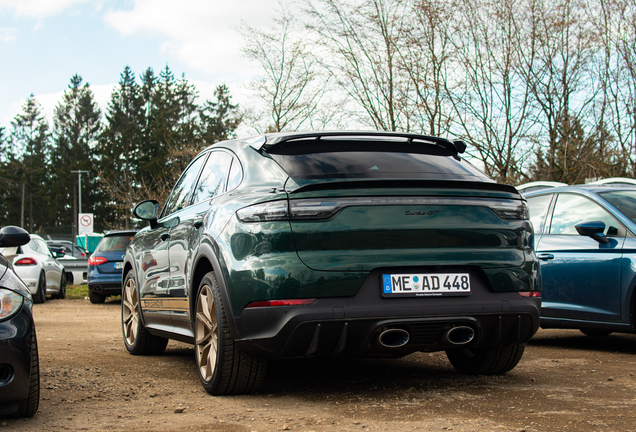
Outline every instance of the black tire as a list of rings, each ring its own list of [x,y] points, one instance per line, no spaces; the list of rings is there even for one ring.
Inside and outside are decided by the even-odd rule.
[[[492,375],[505,373],[513,369],[519,362],[523,354],[526,345],[524,344],[499,347],[477,348],[463,348],[447,350],[446,354],[450,362],[457,371],[461,373],[473,375]]]
[[[144,325],[141,319],[140,304],[133,271],[131,269],[127,274],[122,292],[122,310],[121,317],[123,338],[126,348],[131,355],[158,355],[164,352],[169,340],[168,339],[150,334]]]
[[[66,274],[62,271],[60,282],[60,288],[58,293],[53,296],[52,297],[56,299],[64,299],[66,295],[66,288],[67,284],[66,279]]]
[[[99,294],[89,290],[89,299],[92,304],[102,304],[105,302],[106,296],[101,294]]]
[[[72,272],[66,272],[65,275],[66,275],[66,279],[67,285],[73,285],[74,283],[74,277]]]
[[[585,335],[591,337],[602,337],[607,336],[614,332],[610,331],[612,330],[599,329],[585,328],[581,328],[583,329],[578,329]]]
[[[46,300],[46,277],[44,272],[42,270],[39,277],[37,291],[35,295],[33,295],[33,302],[36,303],[44,303]]]
[[[261,386],[265,376],[267,367],[266,360],[257,358],[240,351],[235,344],[228,323],[224,306],[217,279],[214,273],[210,271],[201,281],[197,294],[194,324],[195,340],[195,354],[198,374],[201,382],[206,391],[213,395],[248,394],[257,391]]]
[[[37,339],[34,328],[32,334],[29,338],[31,349],[31,361],[30,374],[29,389],[27,397],[24,401],[20,402],[17,411],[14,415],[14,417],[32,417],[37,411],[39,406],[40,390],[40,380],[39,361]]]

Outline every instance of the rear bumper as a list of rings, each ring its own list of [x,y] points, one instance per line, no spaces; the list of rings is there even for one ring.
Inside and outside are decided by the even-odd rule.
[[[418,351],[438,351],[460,347],[448,341],[445,336],[449,329],[460,326],[470,327],[474,332],[474,338],[463,347],[484,347],[526,343],[539,329],[540,298],[523,298],[516,292],[493,292],[481,281],[474,281],[471,296],[452,297],[382,298],[379,286],[379,272],[373,271],[355,296],[342,298],[321,298],[311,305],[247,308],[235,321],[239,337],[236,342],[240,349],[258,357],[273,358],[291,358],[330,355],[371,356],[401,356]],[[397,348],[387,348],[379,343],[378,338],[381,332],[390,328],[397,328],[409,332],[409,340],[404,346]]]
[[[25,400],[28,396],[31,368],[31,351],[36,347],[35,333],[32,316],[31,309],[24,304],[19,314],[6,321],[0,322],[0,334],[4,336],[0,340],[0,415],[11,415],[17,411],[19,403]]]
[[[107,295],[120,295],[122,292],[122,284],[121,279],[117,278],[116,282],[108,281],[103,282],[97,281],[88,284],[89,291],[100,294]]]

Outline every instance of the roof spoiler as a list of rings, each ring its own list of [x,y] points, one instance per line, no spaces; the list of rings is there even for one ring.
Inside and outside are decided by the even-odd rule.
[[[319,140],[323,138],[340,138],[344,139],[365,138],[403,138],[409,143],[426,143],[443,147],[452,153],[457,154],[464,153],[467,147],[464,141],[460,140],[452,141],[442,138],[410,133],[375,131],[347,131],[317,132],[297,132],[291,133],[269,134],[258,136],[245,140],[250,146],[259,151],[263,149],[267,151],[280,144],[294,141]]]

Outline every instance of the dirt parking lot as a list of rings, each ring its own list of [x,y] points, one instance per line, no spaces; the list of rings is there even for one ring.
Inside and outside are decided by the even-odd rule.
[[[120,302],[116,300],[94,306],[86,300],[50,300],[34,307],[39,342],[42,392],[39,411],[33,419],[0,420],[0,426],[16,431],[81,430],[150,430],[269,431],[280,430],[303,431],[417,430],[434,431],[636,431],[636,335],[614,335],[604,338],[589,338],[576,331],[541,330],[529,345],[519,366],[504,376],[482,377],[462,376],[454,371],[443,353],[419,353],[397,360],[376,360],[271,362],[264,386],[258,394],[246,396],[213,397],[204,392],[198,381],[192,346],[171,341],[164,355],[153,357],[135,357],[128,354],[123,345],[120,327]]]

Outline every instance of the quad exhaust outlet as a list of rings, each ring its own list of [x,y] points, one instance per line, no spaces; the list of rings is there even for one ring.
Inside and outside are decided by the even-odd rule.
[[[470,327],[466,326],[458,326],[452,328],[445,333],[444,339],[454,345],[462,345],[466,344],[470,342],[474,339],[475,334],[474,330]]]
[[[385,347],[390,348],[396,348],[401,347],[407,344],[410,338],[409,334],[406,330],[393,328],[385,330],[380,334],[378,339],[380,344]]]

